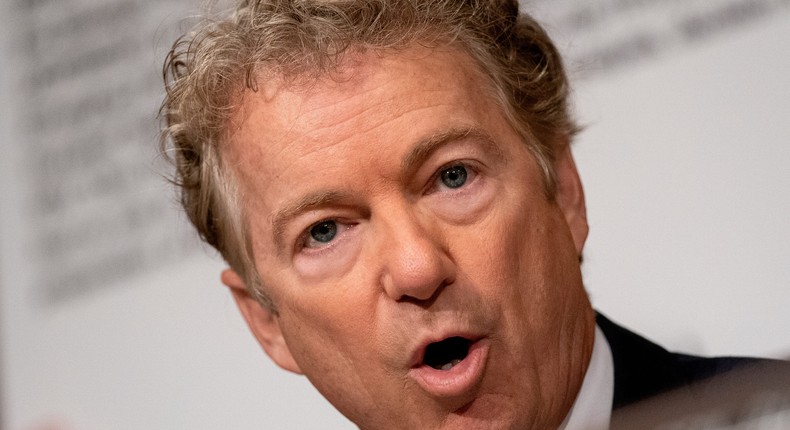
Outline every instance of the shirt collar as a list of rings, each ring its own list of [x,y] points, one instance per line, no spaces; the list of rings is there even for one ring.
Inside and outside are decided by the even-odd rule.
[[[593,352],[579,392],[571,409],[558,430],[608,430],[611,417],[614,388],[614,370],[612,354],[608,342],[600,329],[596,324]]]

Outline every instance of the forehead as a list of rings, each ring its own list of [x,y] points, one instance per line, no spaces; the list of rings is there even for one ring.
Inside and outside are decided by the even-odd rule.
[[[340,132],[339,124],[350,131],[356,123],[344,124],[345,120],[361,117],[364,112],[366,117],[379,115],[381,121],[386,121],[382,107],[405,111],[436,98],[456,97],[456,101],[467,102],[469,97],[480,95],[488,89],[488,83],[471,58],[458,49],[449,46],[439,49],[416,47],[394,51],[369,50],[347,54],[335,71],[315,79],[286,79],[277,75],[258,81],[258,91],[245,91],[241,97],[240,106],[230,122],[230,144],[226,148],[231,156],[248,149],[251,143],[259,150],[276,153],[284,149],[297,150],[301,148],[293,145],[295,137],[311,137],[312,132],[328,127]],[[414,93],[422,93],[421,99],[410,98]]]
[[[415,143],[452,128],[477,127],[489,123],[494,110],[489,83],[469,56],[455,48],[430,49],[422,47],[412,47],[404,50],[356,52],[345,57],[335,72],[314,80],[287,80],[276,78],[259,82],[258,92],[247,91],[243,96],[241,106],[232,121],[231,135],[223,156],[230,160],[243,190],[254,195],[271,209],[278,199],[316,184],[304,174],[312,169],[312,175],[343,177],[350,161],[364,163],[383,158],[389,160],[396,159]]]

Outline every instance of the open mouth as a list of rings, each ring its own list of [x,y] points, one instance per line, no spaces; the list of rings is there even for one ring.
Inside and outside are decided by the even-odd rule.
[[[484,376],[490,348],[490,342],[483,336],[468,337],[458,336],[452,336],[426,345],[409,370],[409,375],[426,392],[430,395],[437,398],[450,398],[466,402],[474,395],[476,388],[481,382]]]
[[[467,357],[472,341],[461,337],[451,337],[440,341],[429,344],[426,348],[423,360],[424,364],[438,370],[442,370],[446,371],[451,369]]]

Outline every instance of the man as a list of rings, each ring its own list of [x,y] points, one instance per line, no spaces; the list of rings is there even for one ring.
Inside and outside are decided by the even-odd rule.
[[[579,264],[588,229],[583,192],[569,147],[575,128],[567,107],[567,83],[557,51],[539,25],[519,12],[516,1],[243,1],[229,19],[209,22],[176,44],[165,67],[168,94],[163,110],[185,211],[204,239],[219,250],[231,268],[222,274],[251,330],[268,355],[282,368],[305,375],[337,409],[361,428],[450,429],[607,428],[612,408],[727,369],[739,362],[727,359],[713,362],[678,358],[599,317],[599,326],[583,287]]]

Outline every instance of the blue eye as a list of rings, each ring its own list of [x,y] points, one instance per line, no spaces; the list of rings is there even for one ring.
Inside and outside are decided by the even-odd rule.
[[[310,230],[310,234],[311,238],[317,242],[322,243],[327,243],[334,239],[337,234],[338,229],[336,222],[331,220],[321,222],[313,226]]]
[[[440,179],[444,185],[450,188],[459,188],[465,184],[468,178],[468,173],[466,168],[462,165],[456,165],[443,170],[440,174]]]

